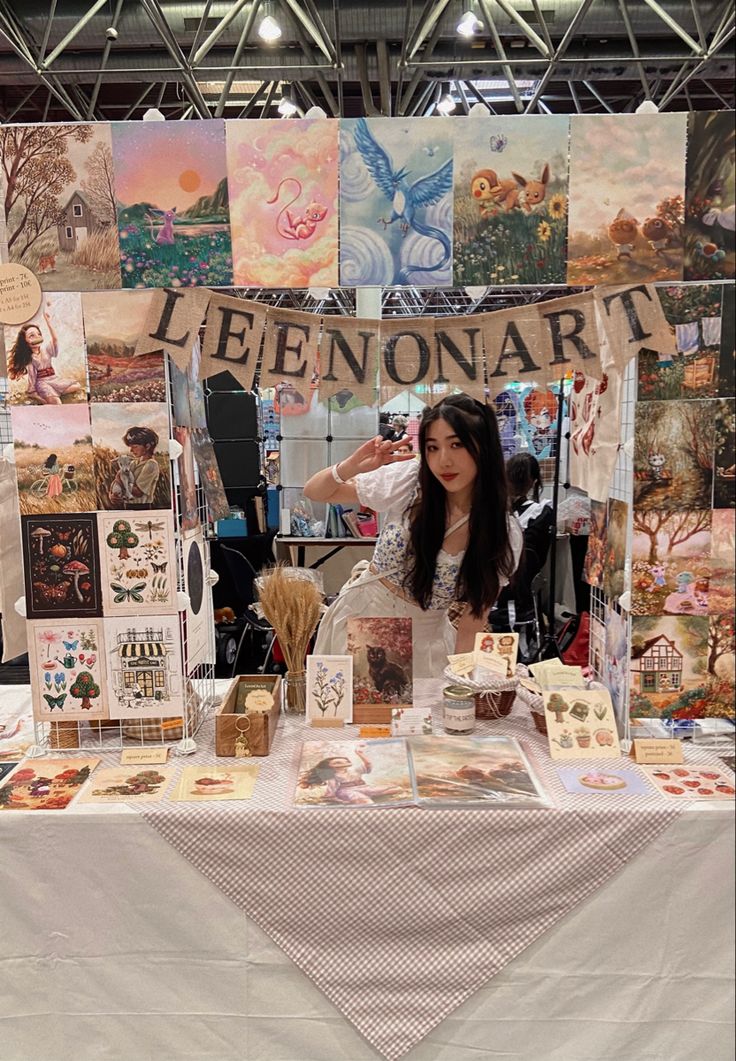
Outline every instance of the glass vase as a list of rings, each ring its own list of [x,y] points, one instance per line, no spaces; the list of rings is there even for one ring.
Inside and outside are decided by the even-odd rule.
[[[306,671],[287,671],[283,681],[283,709],[286,714],[305,716],[306,712]]]

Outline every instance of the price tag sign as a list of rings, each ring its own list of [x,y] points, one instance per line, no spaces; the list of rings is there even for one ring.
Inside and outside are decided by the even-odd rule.
[[[41,285],[35,275],[27,267],[14,263],[0,264],[0,323],[11,325],[18,325],[30,320],[36,313],[41,305],[42,295]]]
[[[169,748],[165,746],[163,747],[137,748],[130,748],[122,750],[120,761],[121,765],[138,765],[161,764],[166,762],[168,757]]]
[[[683,762],[682,742],[674,739],[640,738],[633,741],[632,754],[635,761],[641,764],[678,764]]]

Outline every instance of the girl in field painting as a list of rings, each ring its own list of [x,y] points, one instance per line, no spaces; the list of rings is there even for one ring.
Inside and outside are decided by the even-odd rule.
[[[53,363],[59,354],[58,338],[48,314],[45,310],[44,316],[49,332],[49,340],[45,341],[40,326],[32,322],[23,325],[19,330],[9,356],[9,371],[10,379],[15,380],[27,375],[27,396],[36,399],[42,404],[61,405],[61,395],[79,394],[82,388],[78,382],[57,376]]]

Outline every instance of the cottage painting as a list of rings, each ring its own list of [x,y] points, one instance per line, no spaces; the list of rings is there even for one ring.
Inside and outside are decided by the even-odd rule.
[[[106,645],[107,683],[110,717],[119,719],[180,717],[184,710],[182,687],[182,659],[178,615],[149,616],[145,621],[132,618],[104,619]]]
[[[4,186],[9,260],[25,265],[36,274],[45,291],[77,291],[120,287],[118,234],[115,222],[116,201],[109,125],[104,123],[74,125],[6,125],[0,128],[0,161]]]

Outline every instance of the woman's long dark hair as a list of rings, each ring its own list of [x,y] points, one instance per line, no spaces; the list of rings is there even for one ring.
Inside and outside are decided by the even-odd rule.
[[[445,398],[432,408],[425,410],[419,427],[419,448],[421,456],[418,498],[410,517],[410,533],[413,561],[403,586],[424,610],[430,606],[437,559],[446,531],[447,491],[430,470],[425,456],[427,429],[439,419],[445,420],[474,459],[477,467],[468,526],[468,543],[456,582],[456,597],[470,605],[473,616],[480,617],[489,610],[498,596],[500,575],[511,576],[514,566],[507,521],[508,503],[505,467],[496,418],[492,409],[465,394],[456,394]]]
[[[20,378],[27,373],[27,366],[31,363],[33,350],[26,338],[27,331],[32,328],[39,329],[35,323],[26,323],[19,330],[14,343],[9,352],[8,361],[8,373],[10,379],[15,380]]]
[[[516,454],[509,458],[506,464],[507,479],[511,494],[511,503],[526,500],[529,491],[533,490],[532,499],[538,503],[542,486],[540,465],[536,457],[527,452]]]

